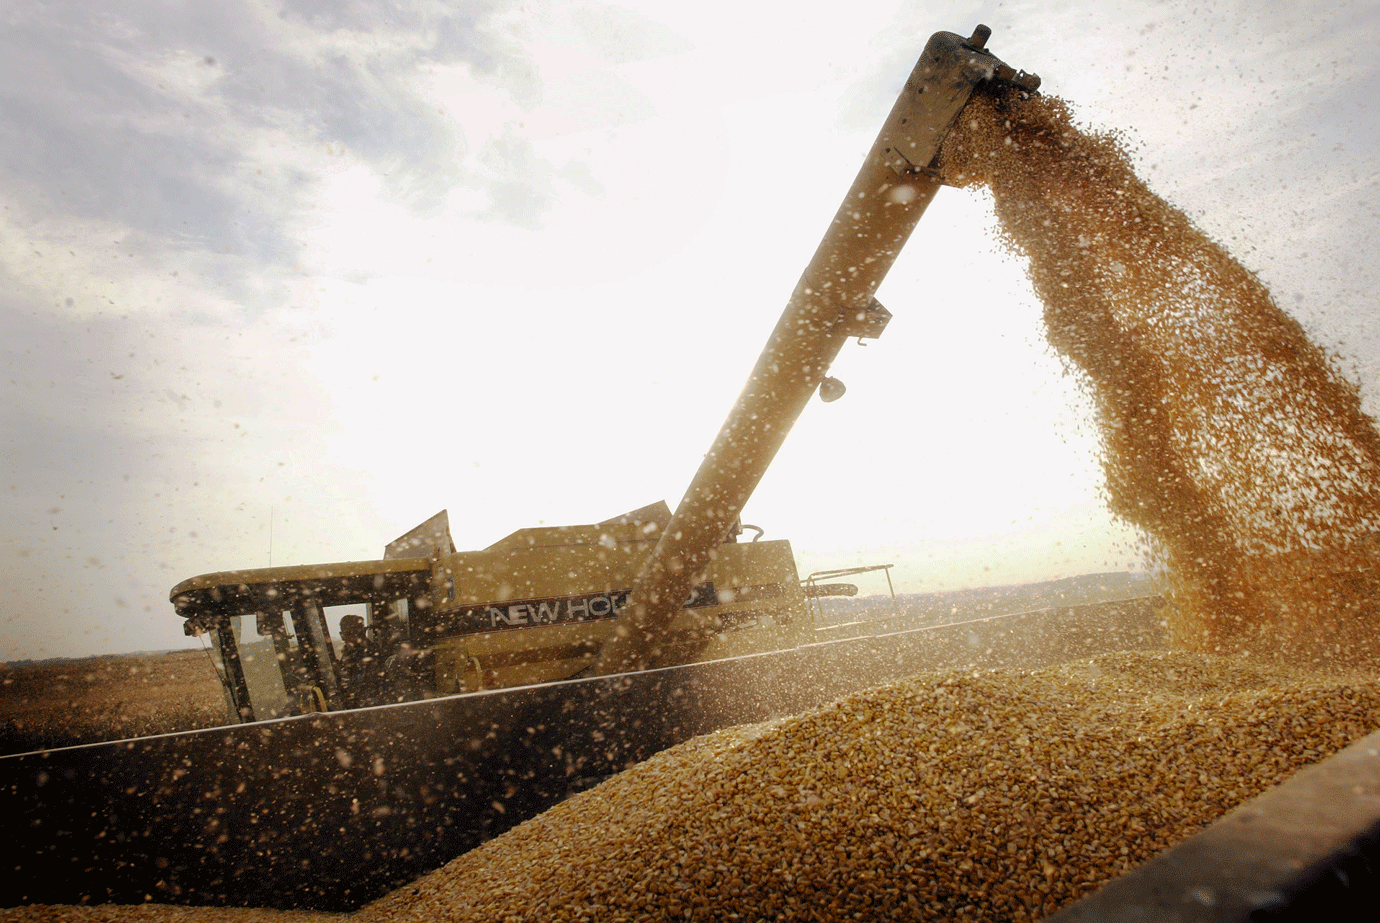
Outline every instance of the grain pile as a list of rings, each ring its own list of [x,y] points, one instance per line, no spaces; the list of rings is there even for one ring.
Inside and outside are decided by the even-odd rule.
[[[934,673],[848,697],[812,712],[762,725],[724,730],[671,749],[528,822],[352,915],[281,914],[269,911],[215,911],[216,920],[371,923],[454,921],[677,920],[1036,920],[1193,833],[1228,810],[1380,726],[1380,683],[1344,681],[1185,652],[1112,654],[1036,672]],[[168,921],[188,916],[180,909],[100,907],[0,910],[0,921]]]
[[[514,830],[356,914],[359,921],[630,920],[1035,920],[1172,845],[1230,809],[1373,729],[1380,723],[1380,684],[1331,682],[1180,652],[1109,655],[1042,671],[928,675],[842,699],[826,708],[770,724],[719,732],[666,752]]]
[[[1144,531],[1175,584],[1174,641],[1206,652],[1243,652],[1323,663],[1344,653],[1348,661],[1380,665],[1380,582],[1376,576],[1380,529],[1380,434],[1360,407],[1359,394],[1295,321],[1280,310],[1259,280],[1143,184],[1116,136],[1081,133],[1060,99],[1025,95],[1007,86],[976,93],[943,146],[941,172],[951,184],[989,189],[1006,244],[1028,262],[1030,279],[1043,304],[1048,340],[1089,385],[1099,413],[1108,506]]]

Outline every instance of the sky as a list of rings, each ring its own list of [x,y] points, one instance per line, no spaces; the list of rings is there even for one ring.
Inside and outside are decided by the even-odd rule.
[[[1086,127],[1122,131],[1148,184],[1231,250],[1360,384],[1368,412],[1380,411],[1380,340],[1372,304],[1377,281],[1380,5],[1366,3],[1009,0],[998,3],[874,0],[843,4],[624,2],[337,2],[111,3],[12,0],[0,12],[0,353],[9,399],[0,404],[4,502],[0,539],[0,662],[191,646],[167,598],[171,586],[193,575],[238,568],[380,558],[385,543],[444,508],[458,548],[481,548],[522,527],[598,521],[684,492],[930,33],[992,27],[989,50],[1070,102]],[[1022,266],[996,245],[990,205],[979,192],[942,190],[877,295],[894,317],[881,339],[846,345],[832,371],[849,389],[836,404],[812,402],[743,514],[769,537],[791,539],[801,571],[890,562],[898,592],[924,592],[1144,567],[1137,535],[1104,510],[1090,401],[1047,347]]]

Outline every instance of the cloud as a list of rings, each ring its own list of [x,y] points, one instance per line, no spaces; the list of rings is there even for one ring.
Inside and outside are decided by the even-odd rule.
[[[228,257],[215,269],[234,285],[242,276],[291,271],[301,252],[300,228],[330,170],[361,163],[385,178],[384,191],[414,210],[432,209],[460,184],[487,186],[493,198],[492,217],[528,223],[551,203],[550,192],[534,186],[519,203],[515,186],[542,166],[521,139],[501,139],[480,171],[465,161],[467,146],[453,114],[433,104],[417,77],[433,65],[460,65],[525,107],[541,98],[537,71],[519,44],[505,35],[506,3],[392,5],[288,3],[278,12],[261,4],[138,4],[116,8],[86,0],[12,6],[0,46],[0,179],[14,213],[51,223],[56,216],[113,223],[124,238],[151,247]]]

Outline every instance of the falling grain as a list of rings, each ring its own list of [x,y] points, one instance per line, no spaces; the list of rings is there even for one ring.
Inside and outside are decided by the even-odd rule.
[[[941,170],[951,184],[989,189],[1006,244],[1026,259],[1034,289],[1042,301],[1048,340],[1089,386],[1097,408],[1110,509],[1142,529],[1174,585],[1173,641],[1206,652],[1241,653],[1320,664],[1380,665],[1380,582],[1375,575],[1380,532],[1380,435],[1361,409],[1359,394],[1296,321],[1280,310],[1259,280],[1143,184],[1116,135],[1079,132],[1062,100],[1025,95],[1008,87],[975,94],[943,147]]]

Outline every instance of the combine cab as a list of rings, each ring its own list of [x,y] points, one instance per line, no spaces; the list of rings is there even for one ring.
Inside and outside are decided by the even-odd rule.
[[[252,721],[568,679],[591,667],[671,514],[663,502],[597,524],[522,529],[481,551],[455,552],[444,511],[388,545],[383,560],[215,573],[189,579],[171,590],[172,599],[189,635],[211,635],[233,719]],[[653,666],[666,666],[795,647],[808,627],[807,593],[798,576],[787,540],[739,542],[734,528],[670,624]],[[835,594],[852,588],[809,583],[809,596]]]

